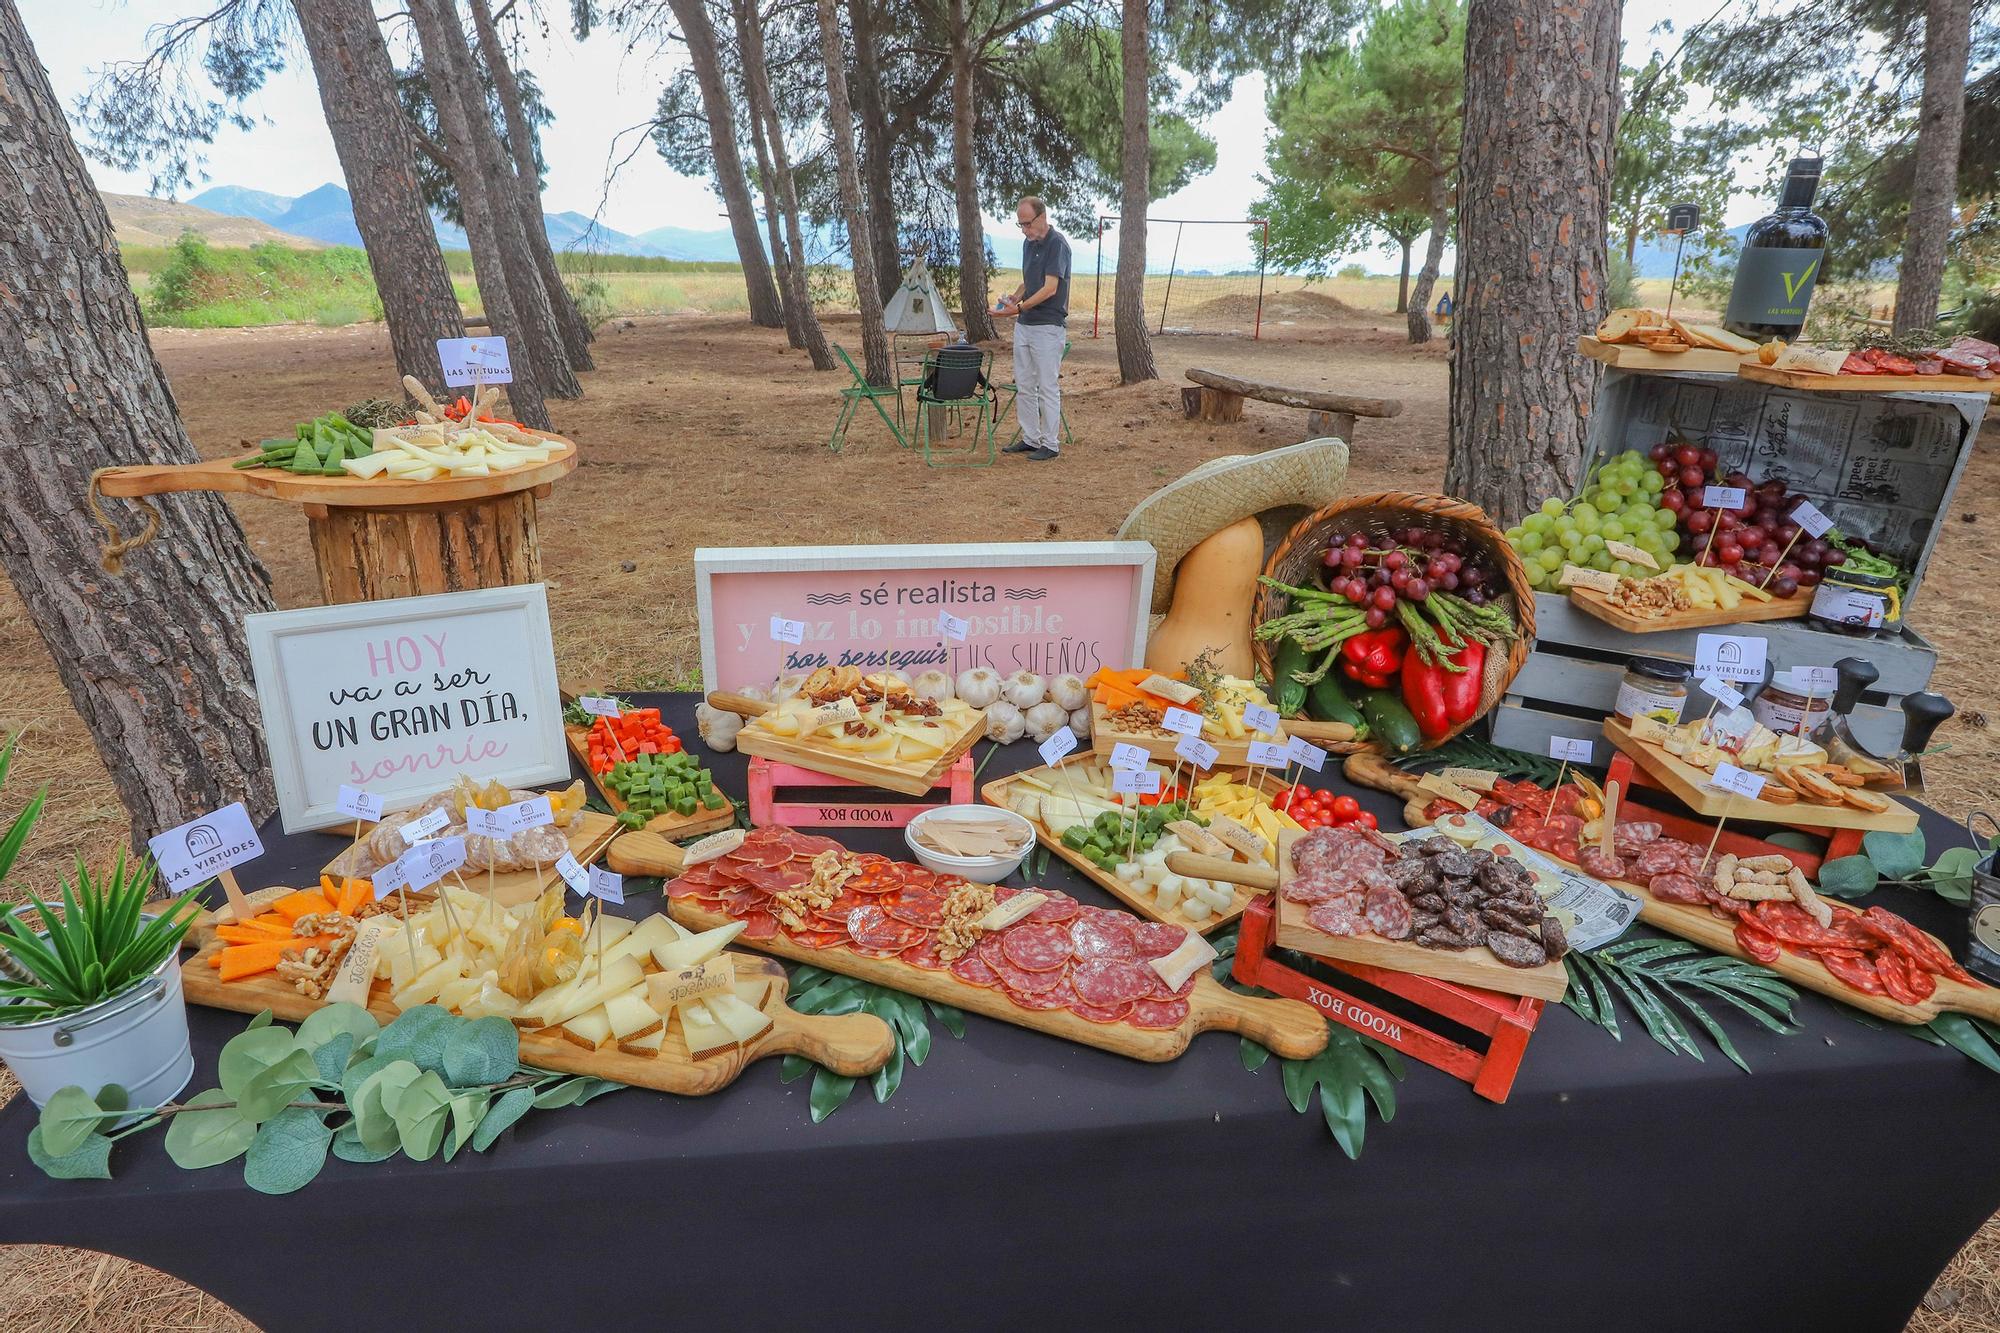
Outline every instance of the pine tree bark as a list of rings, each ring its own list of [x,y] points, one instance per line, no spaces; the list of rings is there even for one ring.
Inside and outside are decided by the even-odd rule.
[[[1119,250],[1115,284],[1114,323],[1121,382],[1128,383],[1158,378],[1145,309],[1146,219],[1150,201],[1150,112],[1149,97],[1150,47],[1148,0],[1124,0],[1121,33],[1122,102],[1122,157]]]
[[[1399,236],[1395,238],[1401,246],[1401,262],[1397,302],[1394,313],[1405,313],[1408,309],[1409,288],[1411,279],[1411,266],[1413,238],[1408,236]]]
[[[953,69],[952,115],[954,191],[956,198],[960,250],[959,283],[965,337],[972,342],[992,341],[998,337],[990,309],[984,238],[974,155],[977,106],[973,83],[972,46],[966,0],[950,0],[950,57]]]
[[[1599,380],[1599,364],[1575,353],[1577,338],[1593,329],[1603,313],[1612,152],[1618,109],[1619,1],[1471,0],[1467,18],[1463,135],[1459,177],[1457,286],[1446,490],[1481,505],[1496,521],[1513,522],[1548,495],[1570,495],[1580,469]]]
[[[428,386],[443,388],[436,339],[464,336],[463,316],[413,169],[417,146],[395,91],[395,73],[371,6],[364,0],[295,0],[294,6],[314,70],[326,121],[352,198],[354,213],[381,301],[399,375],[412,375]]]
[[[788,270],[796,260],[788,254],[782,231],[783,225],[768,140],[762,112],[750,88],[749,62],[754,47],[761,67],[761,31],[757,31],[762,17],[756,13],[755,0],[731,0],[749,126],[764,206],[764,218],[774,277],[789,345],[796,350],[805,348],[804,330],[792,299]]]
[[[465,164],[488,200],[489,214],[506,275],[515,317],[517,339],[532,348],[536,381],[545,395],[561,398],[581,398],[583,391],[572,370],[553,307],[522,218],[511,164],[501,145],[455,0],[420,0],[410,8],[426,7],[432,11],[431,27],[448,62],[468,138],[455,156]],[[462,193],[466,179],[453,177]],[[426,46],[426,66],[432,60]]]
[[[474,159],[465,107],[456,90],[457,68],[443,24],[456,24],[455,14],[447,19],[438,9],[438,0],[411,0],[409,7],[423,53],[426,78],[438,115],[440,164],[451,174],[457,189],[482,305],[491,331],[508,339],[513,378],[506,393],[513,418],[533,429],[552,430],[534,344],[521,335],[512,279],[501,245],[487,180]]]
[[[1937,321],[1947,244],[1953,224],[1964,121],[1965,83],[1970,46],[1971,0],[1929,0],[1926,11],[1923,84],[1906,234],[1896,296],[1895,331],[1907,333],[1928,333]]]
[[[1442,253],[1451,224],[1449,176],[1437,174],[1430,180],[1427,201],[1430,212],[1430,228],[1425,256],[1406,310],[1408,341],[1413,344],[1428,343],[1433,333],[1430,313],[1431,297],[1441,266]]]
[[[735,127],[735,109],[723,71],[717,39],[704,0],[668,0],[687,45],[708,125],[717,187],[721,194],[745,277],[750,322],[763,327],[782,327],[783,317],[769,265],[758,229]]]
[[[900,285],[901,261],[897,196],[892,177],[893,135],[882,92],[879,53],[883,7],[864,0],[847,0],[850,28],[855,50],[854,108],[860,132],[862,175],[870,208],[875,266],[881,298],[886,305]]]
[[[540,174],[536,164],[534,131],[528,120],[519,84],[486,0],[469,0],[480,51],[503,113],[507,131],[506,147],[513,169],[515,205],[518,209],[524,234],[551,305],[568,364],[573,371],[594,370],[594,360],[588,348],[595,337],[565,283],[550,242],[542,206]]]
[[[14,0],[0,0],[0,187],[10,201],[11,219],[0,238],[0,439],[0,559],[100,752],[131,820],[132,845],[204,812],[241,800],[259,822],[276,807],[243,628],[244,615],[274,609],[268,579],[227,504],[215,494],[185,494],[159,498],[160,536],[126,556],[122,576],[107,575],[96,560],[102,535],[83,502],[93,470],[104,466],[198,461],[148,339],[99,193],[70,135],[62,108],[31,43]]]
[[[875,386],[890,386],[894,375],[886,331],[870,222],[863,200],[855,148],[853,116],[849,98],[839,20],[832,0],[815,0],[828,89],[829,119],[862,329],[865,377]]]
[[[753,115],[763,127],[772,159],[772,175],[788,240],[789,256],[783,270],[786,292],[784,305],[788,317],[797,319],[803,345],[816,371],[833,370],[836,364],[810,299],[807,258],[797,194],[783,128],[770,90],[763,35],[763,20],[753,0],[742,0],[748,18],[741,30],[746,91]]]

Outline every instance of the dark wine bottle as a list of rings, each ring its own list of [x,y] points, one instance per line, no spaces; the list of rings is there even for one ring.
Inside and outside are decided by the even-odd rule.
[[[1828,225],[1811,211],[1821,172],[1821,158],[1814,156],[1793,158],[1777,210],[1751,224],[1745,237],[1724,319],[1725,328],[1742,336],[1762,340],[1773,338],[1795,339],[1800,333],[1821,267],[1828,236]]]

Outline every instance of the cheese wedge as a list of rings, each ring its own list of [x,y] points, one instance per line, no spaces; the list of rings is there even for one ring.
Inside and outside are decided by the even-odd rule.
[[[1196,971],[1211,964],[1217,958],[1217,951],[1205,938],[1190,930],[1182,944],[1166,956],[1151,960],[1148,965],[1171,987],[1178,989]]]
[[[409,985],[394,993],[393,1000],[399,1010],[407,1010],[433,1001],[446,984],[462,977],[463,962],[453,957],[441,960],[412,980]]]
[[[558,1032],[565,1040],[589,1050],[596,1050],[610,1041],[611,1027],[609,1018],[602,1005],[567,1020]]]
[[[637,989],[626,991],[607,1000],[603,1007],[610,1023],[610,1033],[614,1040],[622,1040],[647,1033],[664,1026],[661,1016],[647,1001],[644,985]]]
[[[747,1043],[772,1026],[772,1019],[768,1014],[747,1004],[733,994],[722,994],[702,1002],[738,1043]]]
[[[615,944],[606,945],[604,956],[607,964],[615,959],[631,956],[644,963],[657,945],[675,942],[685,933],[664,914],[655,914],[643,920]],[[586,955],[587,961],[595,956],[586,938]]]
[[[660,1055],[666,1035],[666,1025],[662,1024],[650,1032],[618,1041],[617,1046],[620,1051],[631,1055],[656,1057]]]
[[[738,1040],[712,1013],[704,1002],[681,1006],[677,1011],[677,1016],[682,1025],[685,1040],[691,1054],[698,1058],[716,1050],[735,1046]]]
[[[745,927],[745,922],[737,921],[657,946],[650,952],[654,963],[664,971],[676,971],[702,963],[718,955]]]
[[[534,997],[514,1018],[517,1025],[532,1027],[565,1025],[568,1019],[599,1005],[607,998],[641,984],[645,970],[637,960],[630,957],[606,964],[600,973],[593,959],[586,959],[572,980]]]
[[[1006,902],[998,903],[974,923],[985,931],[998,931],[1017,922],[1047,901],[1047,896],[1038,892],[1028,892],[1015,895]]]

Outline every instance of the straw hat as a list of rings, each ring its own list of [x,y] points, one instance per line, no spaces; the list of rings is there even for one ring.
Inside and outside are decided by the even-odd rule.
[[[1334,501],[1342,490],[1348,463],[1348,445],[1338,438],[1327,437],[1251,455],[1232,455],[1208,461],[1138,503],[1117,533],[1118,539],[1150,542],[1158,556],[1151,611],[1163,615],[1169,607],[1176,568],[1187,552],[1211,535],[1240,520],[1274,510],[1303,508],[1314,511]]]

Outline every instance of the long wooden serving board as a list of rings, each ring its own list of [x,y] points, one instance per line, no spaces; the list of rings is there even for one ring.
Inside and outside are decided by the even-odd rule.
[[[842,1075],[858,1077],[880,1070],[892,1053],[893,1037],[885,1023],[871,1015],[818,1016],[797,1014],[786,1002],[788,982],[784,969],[770,959],[730,950],[738,980],[763,979],[768,983],[760,1007],[772,1018],[772,1026],[746,1045],[718,1051],[699,1059],[691,1057],[677,1024],[671,1024],[658,1056],[633,1055],[612,1044],[591,1052],[553,1032],[521,1032],[520,1057],[523,1063],[557,1072],[584,1074],[680,1095],[701,1096],[726,1087],[754,1061],[797,1053]],[[183,989],[189,1002],[250,1015],[269,1008],[276,1018],[300,1021],[324,1004],[301,994],[274,973],[223,983],[208,957],[224,946],[208,928],[190,934],[201,947],[182,967]],[[390,999],[391,983],[378,977],[371,989],[367,1009],[385,1024],[401,1013]],[[293,890],[281,886],[249,895],[252,907],[261,907]]]
[[[579,454],[573,441],[545,432],[531,432],[559,444],[559,450],[543,463],[515,468],[484,477],[440,477],[422,481],[305,475],[268,467],[235,468],[236,459],[219,459],[191,464],[141,465],[111,469],[102,476],[101,490],[107,496],[130,497],[180,492],[209,492],[250,494],[300,503],[371,508],[433,506],[487,498],[545,486],[575,470]]]
[[[1131,885],[1104,870],[1071,848],[1039,821],[1032,821],[1038,841],[1133,912],[1147,919],[1181,926],[1207,935],[1238,919],[1258,892],[1238,882],[1229,909],[1198,922],[1189,919],[1178,909],[1162,913],[1154,903],[1151,895],[1139,895]],[[1017,772],[984,784],[980,798],[990,805],[1004,807],[1023,774]],[[1045,767],[1025,772],[1048,776],[1060,793],[1064,779],[1056,768]],[[1273,795],[1285,787],[1267,774],[1262,778],[1266,791]]]
[[[734,826],[736,810],[733,803],[718,810],[698,809],[693,815],[684,816],[672,811],[663,812],[647,822],[644,828],[672,839],[684,839]],[[623,813],[627,808],[627,801],[604,782],[604,776],[590,770],[588,743],[590,728],[576,725],[565,725],[565,735],[569,748],[601,797],[616,812]]]
[[[1202,972],[1188,998],[1189,1014],[1177,1029],[1147,1030],[1124,1023],[1098,1024],[1064,1010],[1030,1011],[1017,1007],[999,990],[972,985],[947,972],[926,970],[896,959],[866,959],[842,949],[809,949],[780,935],[750,944],[776,956],[849,975],[1006,1022],[1140,1060],[1162,1063],[1179,1057],[1198,1033],[1211,1030],[1237,1032],[1290,1059],[1308,1059],[1324,1048],[1329,1037],[1324,1017],[1299,1001],[1240,995]],[[612,867],[625,874],[673,876],[682,869],[681,849],[655,835],[642,832],[627,835],[613,844]],[[670,915],[684,926],[704,929],[729,923],[730,918],[685,899],[669,902]]]
[[[1889,797],[1890,809],[1876,814],[1848,806],[1826,806],[1800,799],[1785,805],[1720,791],[1707,784],[1711,775],[1654,744],[1633,738],[1628,725],[1611,716],[1603,724],[1604,735],[1646,773],[1700,817],[1779,824],[1801,828],[1842,828],[1903,833],[1916,830],[1919,820],[1915,810]]]
[[[2000,380],[1983,380],[1970,376],[1942,374],[1936,375],[1828,375],[1805,371],[1777,369],[1751,361],[1739,366],[1737,373],[1743,379],[1787,388],[1816,391],[1885,393],[1904,392],[1962,392],[1991,393],[2000,388]]]
[[[1640,919],[1652,927],[1725,955],[1762,965],[1792,983],[1887,1020],[1907,1024],[1923,1024],[1945,1011],[1960,1011],[2000,1022],[2000,989],[1969,985],[1939,976],[1935,993],[1920,1005],[1904,1005],[1888,997],[1869,994],[1842,982],[1814,957],[1783,950],[1774,962],[1766,963],[1751,957],[1737,944],[1732,926],[1705,907],[1666,902],[1653,896],[1644,885],[1628,880],[1611,880],[1613,885],[1634,895],[1641,903]],[[1346,761],[1346,774],[1351,780],[1404,798],[1411,823],[1420,825],[1423,807],[1434,797],[1416,785],[1416,779],[1375,755],[1358,755]],[[1542,850],[1541,855],[1560,861],[1553,854]]]
[[[1732,624],[1776,621],[1803,617],[1810,609],[1812,597],[1802,593],[1786,598],[1773,597],[1768,603],[1748,596],[1733,611],[1717,608],[1695,609],[1661,617],[1640,617],[1612,605],[1606,595],[1593,589],[1573,587],[1568,591],[1572,604],[1587,614],[1612,627],[1628,633],[1641,634],[1672,630],[1685,630]]]
[[[542,867],[539,877],[532,868],[489,875],[487,871],[465,868],[457,872],[467,889],[491,898],[504,907],[511,907],[535,897],[559,879],[552,863]],[[575,815],[566,831],[569,847],[579,864],[588,865],[596,861],[622,830],[614,817],[590,810],[581,810]],[[322,869],[322,873],[338,875],[334,867],[348,849],[344,846]],[[365,823],[360,826],[363,840],[374,826]]]
[[[1153,758],[1171,764],[1176,762],[1175,750],[1182,737],[1172,734],[1162,736],[1118,731],[1108,721],[1109,710],[1104,704],[1092,701],[1092,751],[1102,756],[1109,756],[1116,744],[1132,744],[1144,749]],[[1250,739],[1210,738],[1205,728],[1203,738],[1217,749],[1216,768],[1240,768],[1247,767]],[[1270,739],[1275,743],[1283,743],[1292,733],[1293,721],[1282,720],[1280,734]]]

